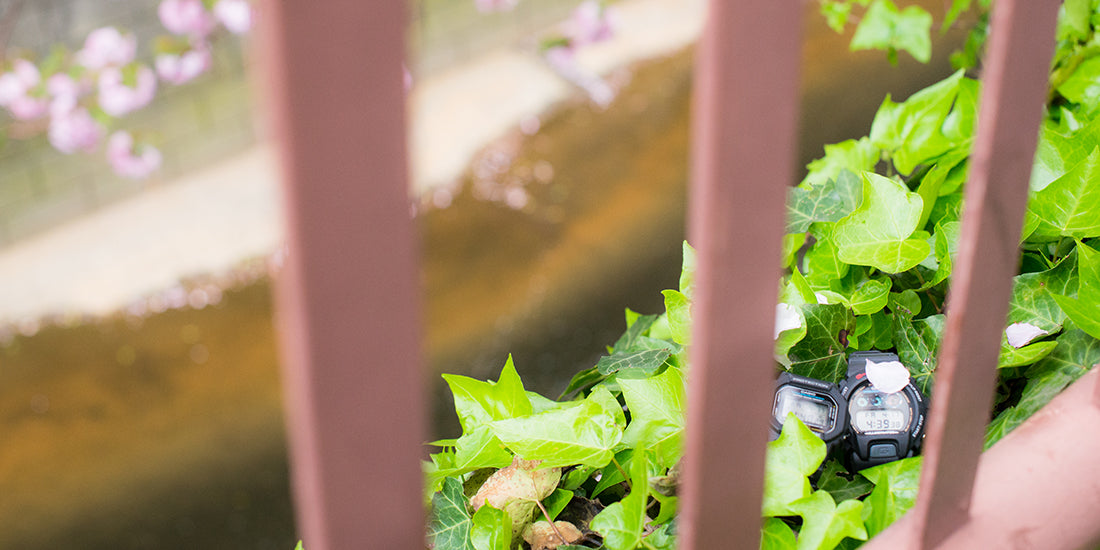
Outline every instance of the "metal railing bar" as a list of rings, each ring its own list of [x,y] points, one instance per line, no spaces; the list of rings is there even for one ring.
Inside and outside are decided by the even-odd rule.
[[[681,550],[754,546],[760,535],[765,441],[774,376],[773,333],[787,189],[794,177],[801,37],[790,30],[800,28],[802,2],[795,0],[756,0],[735,2],[712,0],[698,53],[695,82],[689,240],[698,250],[688,397],[685,474],[681,495],[679,533]]]
[[[299,531],[309,550],[376,548],[423,548],[420,457],[425,413],[421,381],[420,319],[417,250],[408,199],[403,74],[405,2],[269,0],[264,3],[263,60],[267,69],[267,95],[283,173],[288,256],[276,283],[292,477]]]
[[[936,548],[967,550],[978,548],[1041,548],[1045,550],[1096,548],[1100,541],[1100,475],[1095,466],[1100,447],[1100,438],[1094,436],[1100,423],[1100,408],[1095,399],[1094,390],[1100,382],[1100,371],[1094,369],[1072,384],[1047,405],[982,455],[978,464],[969,516],[965,523],[937,544]],[[874,539],[875,546],[881,548],[902,548],[911,547],[914,516],[908,515]]]
[[[996,367],[1012,284],[1019,257],[1018,245],[1026,204],[1029,181],[1041,117],[1047,94],[1047,77],[1054,46],[1055,19],[1060,2],[1056,0],[1000,0],[993,5],[991,34],[985,58],[978,128],[966,187],[959,249],[947,306],[947,318],[935,381],[924,452],[920,492],[909,521],[917,525],[922,547],[934,547],[968,519],[974,478],[991,409]],[[872,544],[870,548],[884,548],[883,544]]]

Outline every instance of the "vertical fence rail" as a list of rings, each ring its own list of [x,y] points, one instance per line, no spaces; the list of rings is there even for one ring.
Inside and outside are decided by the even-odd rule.
[[[1054,46],[1054,30],[1059,0],[999,0],[993,7],[990,39],[985,57],[978,127],[966,190],[959,249],[947,309],[947,317],[927,431],[920,494],[910,514],[922,547],[933,547],[968,520],[973,484],[991,408],[997,361],[1014,276],[1019,259],[1018,246],[1026,204],[1029,178],[1048,87],[1047,77]]]
[[[268,96],[283,173],[289,248],[286,265],[277,282],[277,308],[283,356],[292,475],[299,529],[309,550],[424,548],[419,460],[425,411],[421,388],[417,253],[407,191],[403,75],[405,1],[364,2],[359,0],[268,0],[263,5]]]
[[[695,85],[689,235],[698,252],[693,319],[692,371],[689,375],[685,472],[681,504],[680,549],[688,550],[754,546],[759,539],[765,444],[774,374],[773,330],[787,189],[792,182],[796,143],[800,55],[800,24],[803,6],[799,0],[712,0],[698,54]]]

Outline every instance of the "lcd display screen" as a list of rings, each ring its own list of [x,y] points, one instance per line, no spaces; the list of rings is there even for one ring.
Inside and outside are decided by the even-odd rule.
[[[855,391],[849,399],[849,409],[853,428],[862,433],[875,432],[902,432],[908,429],[911,418],[911,408],[905,395],[901,392],[888,394],[880,391],[870,386],[863,386]]]
[[[776,402],[773,410],[776,420],[782,423],[789,413],[794,413],[807,427],[816,432],[822,433],[831,430],[835,421],[835,406],[830,399],[822,395],[790,386],[780,388],[776,395]]]

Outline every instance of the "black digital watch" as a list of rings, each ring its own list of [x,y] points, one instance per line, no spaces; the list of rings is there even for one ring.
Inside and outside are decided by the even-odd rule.
[[[793,413],[812,431],[826,443],[829,453],[841,442],[848,427],[848,412],[838,386],[832,383],[784,372],[780,374],[776,381],[771,423],[771,440],[777,438],[789,413]]]
[[[854,471],[918,454],[922,443],[927,401],[911,381],[900,392],[886,393],[874,387],[867,378],[865,369],[868,359],[877,363],[900,360],[896,354],[874,351],[860,351],[852,354],[848,361],[847,379],[840,385],[840,392],[847,406],[848,418],[848,460],[850,471]]]

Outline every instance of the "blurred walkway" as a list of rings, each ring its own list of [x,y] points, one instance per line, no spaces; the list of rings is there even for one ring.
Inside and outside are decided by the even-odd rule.
[[[224,272],[245,259],[269,254],[282,243],[277,174],[271,145],[262,144],[229,160],[202,168],[176,181],[153,185],[139,195],[0,250],[0,325],[27,323],[46,315],[108,314],[140,298],[172,287],[185,277]],[[535,53],[513,47],[500,49],[416,83],[410,97],[411,107],[410,153],[415,194],[457,180],[476,152],[529,116],[537,116],[579,91],[553,73]],[[699,33],[703,17],[703,0],[625,0],[614,5],[619,15],[619,31],[613,40],[586,48],[577,57],[582,68],[602,75],[639,60],[673,52],[691,43]]]

